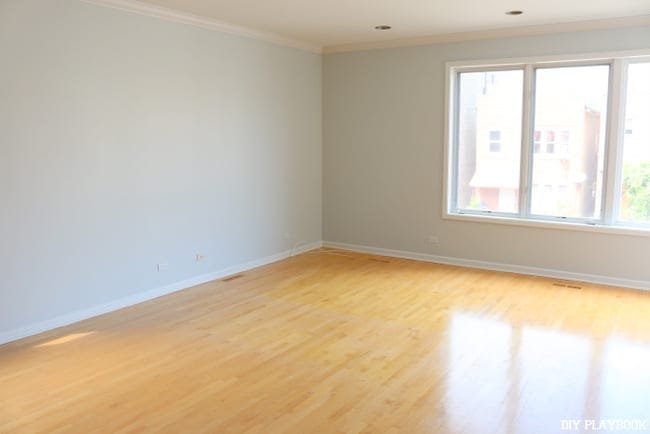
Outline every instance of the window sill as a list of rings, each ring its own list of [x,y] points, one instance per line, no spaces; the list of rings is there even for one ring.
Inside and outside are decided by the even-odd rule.
[[[650,237],[650,228],[625,226],[608,226],[600,224],[592,224],[568,222],[556,222],[543,220],[511,218],[502,216],[494,216],[471,214],[443,213],[443,219],[448,220],[470,222],[496,224],[525,227],[565,230],[583,232],[587,232],[617,235],[635,236]]]

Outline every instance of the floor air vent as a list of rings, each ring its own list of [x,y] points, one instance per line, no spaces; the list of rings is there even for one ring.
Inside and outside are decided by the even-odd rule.
[[[572,284],[568,284],[556,282],[552,284],[554,286],[567,288],[574,289],[583,289],[581,288],[583,287]]]
[[[238,279],[244,277],[244,275],[242,274],[238,274],[236,275],[230,276],[222,279],[221,281],[224,282],[230,282],[230,281]]]

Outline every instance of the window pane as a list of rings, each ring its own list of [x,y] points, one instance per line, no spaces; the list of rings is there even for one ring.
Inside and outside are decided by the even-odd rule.
[[[534,131],[543,131],[541,147],[533,143],[532,180],[534,184],[543,185],[545,189],[532,191],[530,212],[537,215],[597,219],[601,217],[605,135],[606,129],[609,71],[609,65],[592,66],[547,68],[536,70]]]
[[[523,71],[519,70],[505,71],[471,72],[459,74],[458,151],[456,194],[456,204],[459,209],[481,210],[514,213],[518,212],[519,178],[521,139],[523,86]]]
[[[629,64],[625,116],[625,125],[620,216],[621,220],[645,223],[650,223],[650,63]]]

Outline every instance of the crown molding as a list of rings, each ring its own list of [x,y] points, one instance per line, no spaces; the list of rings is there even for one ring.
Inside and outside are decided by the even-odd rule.
[[[398,39],[327,46],[322,49],[323,54],[327,54],[356,51],[360,51],[390,48],[430,45],[467,41],[529,36],[557,33],[564,33],[608,29],[650,25],[650,15],[639,15],[641,16],[623,17],[594,20],[535,25],[506,28],[488,29],[476,31],[438,34],[420,37],[402,38]]]
[[[136,0],[79,0],[84,2],[174,22],[190,25],[216,31],[240,36],[319,54],[329,54],[345,52],[440,44],[467,41],[529,36],[557,33],[565,33],[585,31],[650,25],[650,15],[646,15],[535,25],[506,28],[498,28],[473,31],[438,34],[416,37],[335,45],[322,47],[303,41],[276,34],[208,18],[163,7]]]
[[[226,33],[263,41],[279,45],[302,50],[319,54],[322,52],[321,47],[313,44],[275,34],[216,20],[195,15],[163,7],[153,5],[143,2],[135,0],[79,0],[87,3],[115,9],[156,18],[203,28],[219,32]]]

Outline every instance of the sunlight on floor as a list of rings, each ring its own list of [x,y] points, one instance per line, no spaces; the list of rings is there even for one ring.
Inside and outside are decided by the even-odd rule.
[[[35,346],[36,348],[53,346],[62,344],[77,340],[82,338],[97,333],[93,331],[91,332],[70,334]]]

